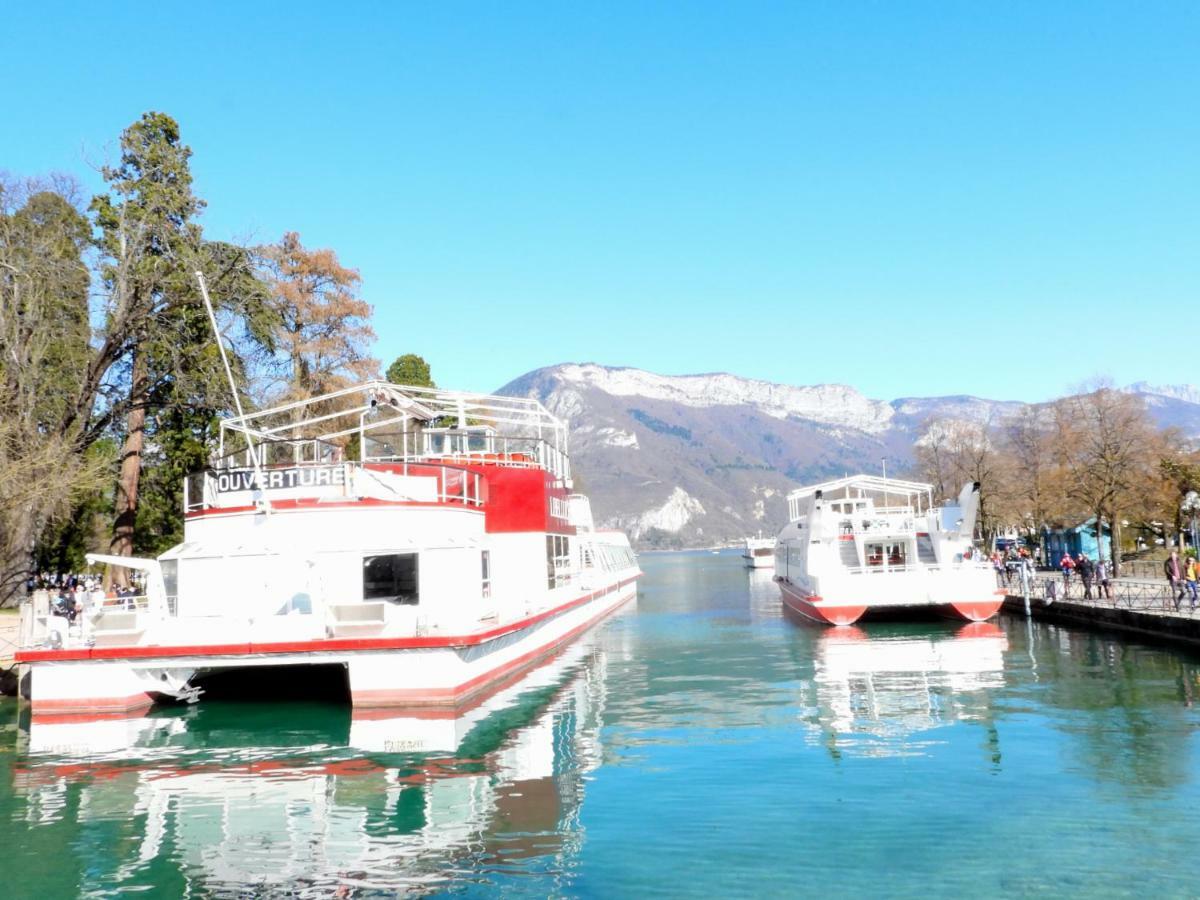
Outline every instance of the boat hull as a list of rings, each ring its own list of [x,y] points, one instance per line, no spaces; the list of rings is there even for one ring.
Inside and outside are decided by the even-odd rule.
[[[945,614],[952,618],[961,618],[971,622],[983,622],[994,617],[999,611],[1003,604],[1004,596],[998,596],[993,599],[978,601],[950,602]]]
[[[780,581],[779,585],[783,602],[789,609],[811,621],[824,625],[843,626],[851,625],[863,616],[868,607],[864,604],[842,604],[829,602],[820,597],[806,594],[786,582]]]
[[[782,602],[787,608],[809,620],[823,625],[849,626],[865,616],[885,613],[892,617],[916,616],[933,613],[953,619],[971,622],[982,622],[992,618],[998,613],[1003,603],[1003,592],[996,592],[986,598],[945,601],[915,600],[911,602],[891,602],[875,604],[820,597],[805,592],[793,584],[779,580]]]
[[[403,706],[449,707],[468,702],[537,665],[636,597],[636,575],[583,595],[546,612],[481,635],[414,638],[372,638],[323,640],[259,645],[107,648],[78,651],[37,651],[25,653],[31,669],[30,698],[33,715],[120,713],[146,709],[167,693],[165,685],[184,685],[196,671],[247,669],[263,666],[341,664],[348,667],[352,705],[364,708]]]
[[[556,617],[475,647],[435,650],[420,654],[363,654],[349,662],[351,700],[355,709],[403,706],[455,706],[469,701],[492,688],[496,683],[512,677],[538,664],[634,598],[637,586],[632,581],[616,587],[590,602]]]

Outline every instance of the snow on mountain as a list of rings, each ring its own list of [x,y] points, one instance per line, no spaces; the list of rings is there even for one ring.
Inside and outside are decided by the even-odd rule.
[[[770,534],[785,523],[787,492],[797,485],[860,471],[879,472],[884,458],[890,474],[911,474],[915,448],[935,422],[944,438],[982,434],[982,426],[998,426],[1026,405],[1016,401],[998,401],[964,395],[879,401],[843,385],[789,386],[723,374],[667,376],[636,369],[572,363],[534,370],[499,390],[505,395],[534,397],[570,424],[573,468],[581,489],[590,494],[598,524],[627,529],[640,546],[694,546],[742,538],[750,526]],[[1200,437],[1200,389],[1188,385],[1156,386],[1139,383],[1125,389],[1145,397],[1151,414],[1160,426],[1175,426],[1186,437]]]
[[[679,376],[666,376],[631,368],[611,368],[593,364],[571,364],[558,367],[557,375],[565,383],[593,387],[614,396],[650,398],[688,407],[752,405],[774,418],[796,417],[831,425],[851,427],[866,432],[877,433],[886,429],[894,411],[889,404],[868,399],[852,387],[843,385],[791,386],[743,378],[725,373]]]
[[[1200,388],[1191,384],[1171,385],[1155,385],[1145,382],[1137,382],[1128,386],[1125,390],[1131,393],[1144,395],[1149,399],[1153,397],[1162,397],[1187,403],[1200,405]]]

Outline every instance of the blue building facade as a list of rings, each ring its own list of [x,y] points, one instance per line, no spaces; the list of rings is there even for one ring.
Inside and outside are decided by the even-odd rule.
[[[1042,529],[1047,562],[1052,567],[1058,567],[1065,552],[1077,557],[1082,552],[1093,560],[1100,558],[1111,559],[1111,531],[1106,523],[1098,530],[1094,517],[1076,525]]]

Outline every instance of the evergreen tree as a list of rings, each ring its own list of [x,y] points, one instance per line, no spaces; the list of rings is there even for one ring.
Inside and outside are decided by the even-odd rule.
[[[430,366],[422,356],[409,353],[399,357],[387,368],[386,380],[394,384],[434,388],[436,385],[431,376]]]
[[[192,192],[191,150],[182,142],[177,122],[165,114],[149,111],[122,134],[120,165],[103,170],[111,192],[93,199],[102,260],[100,272],[105,292],[106,336],[97,355],[104,372],[96,387],[105,400],[106,412],[98,424],[106,427],[123,421],[111,551],[123,555],[132,555],[136,544],[155,548],[161,540],[137,540],[138,512],[148,439],[154,439],[154,461],[164,463],[166,454],[182,453],[184,458],[167,463],[174,477],[185,463],[198,466],[204,460],[194,441],[203,441],[216,410],[225,408],[229,400],[216,346],[194,277],[197,270],[207,273],[215,305],[238,310],[244,320],[238,332],[252,341],[264,339],[262,286],[254,279],[249,255],[229,245],[204,242],[200,226],[194,221],[206,205]],[[177,492],[153,494],[153,501],[174,500]],[[144,525],[163,516],[142,516]],[[179,508],[169,510],[177,519]]]

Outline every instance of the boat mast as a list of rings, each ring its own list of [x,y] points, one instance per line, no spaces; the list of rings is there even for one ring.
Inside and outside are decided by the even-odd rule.
[[[197,270],[195,274],[212,328],[229,385],[243,435],[247,442],[249,454],[261,491],[264,511],[270,513],[271,507],[266,491],[266,485],[257,451],[244,421],[244,413],[240,398],[210,298],[203,273]]]

